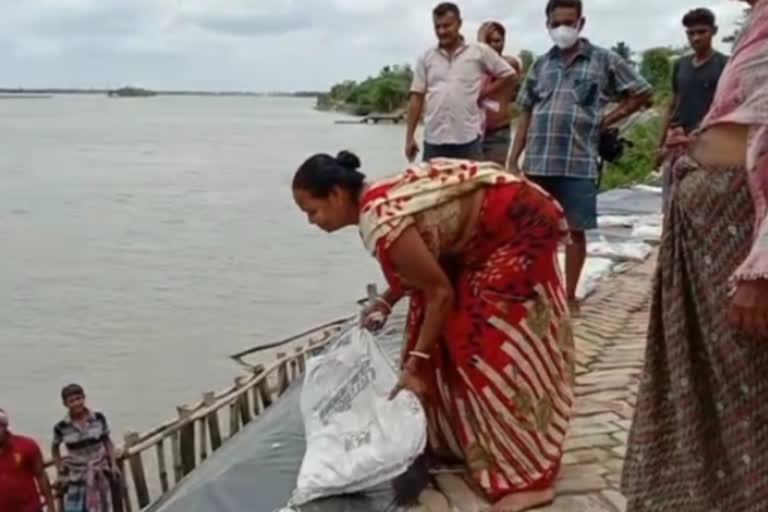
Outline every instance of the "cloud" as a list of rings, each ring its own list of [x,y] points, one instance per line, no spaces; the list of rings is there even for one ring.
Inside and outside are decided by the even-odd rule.
[[[363,78],[389,63],[413,62],[418,54],[434,42],[430,13],[435,1],[423,0],[27,0],[10,3],[0,20],[0,85],[107,87],[131,82],[157,88],[248,89],[322,89],[345,78]],[[596,44],[611,45],[623,40],[637,51],[656,45],[686,43],[679,19],[685,11],[702,4],[673,3],[668,0],[586,0],[587,34]],[[459,2],[465,18],[464,34],[472,39],[481,21],[494,18],[507,25],[509,51],[527,48],[541,54],[550,44],[544,27],[543,0],[467,0]],[[719,15],[722,35],[730,31],[744,4],[722,0],[703,1]]]

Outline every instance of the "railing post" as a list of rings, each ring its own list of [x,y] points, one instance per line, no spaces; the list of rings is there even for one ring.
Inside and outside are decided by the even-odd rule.
[[[237,400],[241,423],[244,426],[250,422],[252,418],[249,402],[249,398],[247,390],[242,392],[245,386],[245,382],[248,377],[246,376],[238,376],[233,380],[236,388],[236,393],[242,393]]]
[[[218,412],[218,409],[211,409],[206,416],[205,421],[207,421],[208,430],[210,437],[212,451],[216,451],[221,446],[222,442]],[[211,391],[203,393],[203,406],[206,408],[212,408],[216,400],[215,393]]]
[[[265,379],[262,375],[264,371],[264,365],[258,365],[252,368],[252,372],[255,382],[252,389],[253,397],[253,408],[254,416],[257,417],[266,409],[266,397],[263,396],[263,392],[261,384]]]
[[[240,420],[239,405],[237,399],[229,404],[229,418],[230,422],[229,435],[230,438],[234,436],[240,429]]]
[[[284,352],[277,353],[277,358],[280,362],[278,370],[278,396],[281,396],[288,388],[290,384],[288,373],[288,369],[287,356]]]
[[[143,465],[141,454],[137,452],[129,455],[128,458],[135,490],[138,507],[140,509],[145,507],[149,504],[150,500],[149,492],[146,480],[146,474]],[[125,435],[125,450],[128,454],[131,447],[139,442],[139,434],[135,432],[130,432]]]
[[[300,373],[299,370],[298,359],[298,355],[295,355],[289,359],[289,380],[292,384],[298,377]]]
[[[297,359],[298,371],[300,375],[303,375],[306,370],[306,357],[305,346],[296,347],[295,351],[297,355]]]
[[[118,457],[117,462],[118,469],[120,473],[119,477],[122,488],[121,496],[123,507],[123,512],[133,512],[133,504],[128,491],[128,480],[125,469],[125,459],[122,455]],[[60,502],[60,506],[59,510],[63,512],[63,502]],[[123,453],[125,453],[125,447],[123,447]]]
[[[180,450],[180,436],[178,431],[171,433],[171,450],[173,463],[174,477],[175,484],[178,484],[182,479],[184,475],[183,470],[182,458]]]
[[[164,447],[164,438],[161,438],[156,445],[156,453],[158,465],[158,474],[160,482],[161,489],[163,493],[168,492],[169,488],[168,474],[166,464],[165,454]]]
[[[186,476],[196,467],[195,440],[195,425],[193,421],[189,421],[180,428],[180,434],[179,439],[180,445],[181,465],[182,475]],[[184,422],[193,414],[187,406],[179,406],[177,409],[179,421]]]

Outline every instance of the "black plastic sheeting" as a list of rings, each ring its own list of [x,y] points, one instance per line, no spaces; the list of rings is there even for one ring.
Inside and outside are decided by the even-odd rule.
[[[299,408],[299,397],[301,390],[301,378],[283,396],[258,419],[247,426],[232,440],[226,443],[190,475],[171,493],[149,510],[153,512],[273,512],[285,506],[292,493],[305,449],[304,427]],[[325,499],[300,507],[300,512],[403,512],[393,504],[394,497],[388,484],[359,494]],[[615,189],[599,195],[598,208],[601,215],[633,215],[656,214],[660,212],[661,198],[658,192],[633,189]],[[377,337],[386,352],[394,358],[399,350],[404,317],[401,311],[397,311],[382,334]]]
[[[294,488],[305,449],[304,427],[299,407],[299,399],[303,379],[298,379],[281,398],[260,417],[248,425],[232,440],[223,444],[211,457],[188,476],[172,493],[149,509],[153,512],[271,512],[281,509],[288,501]],[[300,507],[300,512],[403,512],[402,508],[395,506],[390,483],[363,493],[320,500]],[[404,316],[399,307],[377,339],[389,356],[395,358],[401,344]]]

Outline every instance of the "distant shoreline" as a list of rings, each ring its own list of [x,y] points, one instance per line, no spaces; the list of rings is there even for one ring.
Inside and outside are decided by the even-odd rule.
[[[269,92],[241,91],[197,91],[175,90],[153,90],[154,95],[173,96],[243,96],[266,97],[285,97],[308,98],[315,98],[322,94],[321,92],[309,91],[281,92],[283,91]],[[67,88],[0,88],[0,94],[7,95],[38,95],[42,94],[46,95],[65,94],[102,95],[106,95],[114,89],[89,89]]]

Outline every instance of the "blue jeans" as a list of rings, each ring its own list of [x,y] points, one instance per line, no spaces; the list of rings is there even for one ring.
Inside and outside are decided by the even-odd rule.
[[[591,178],[578,178],[559,176],[542,176],[528,175],[527,177],[555,198],[564,210],[571,231],[584,231],[597,228],[597,197],[598,189],[596,180]]]
[[[482,137],[478,135],[478,138],[468,143],[460,144],[432,144],[424,141],[423,157],[423,161],[427,161],[433,158],[446,158],[463,159],[479,161],[483,160],[483,152]]]

